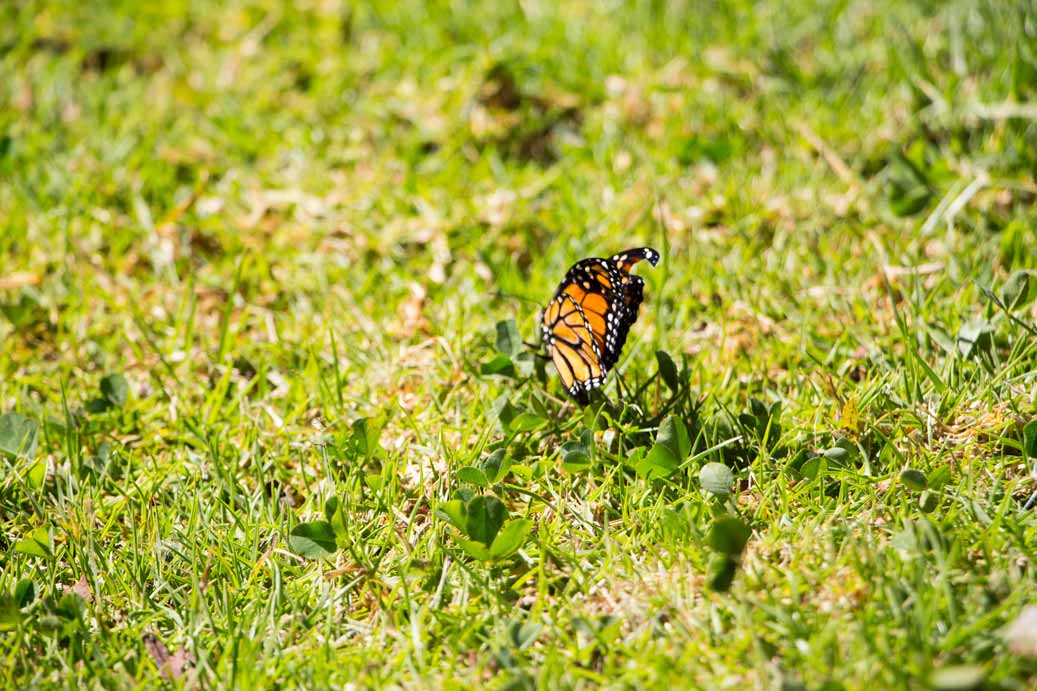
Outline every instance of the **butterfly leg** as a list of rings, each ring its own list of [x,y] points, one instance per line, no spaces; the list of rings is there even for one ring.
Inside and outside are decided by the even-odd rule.
[[[632,396],[631,391],[627,385],[621,372],[617,369],[615,372],[615,376],[617,383],[617,392],[621,402],[627,398]]]
[[[547,361],[552,358],[547,353],[542,350],[543,346],[543,343],[532,343],[527,341],[523,341],[523,345],[533,351],[533,355],[538,358]]]

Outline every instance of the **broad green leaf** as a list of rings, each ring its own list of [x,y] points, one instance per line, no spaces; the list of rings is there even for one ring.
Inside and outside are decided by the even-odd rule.
[[[717,555],[713,560],[710,569],[710,575],[709,584],[711,589],[717,592],[726,592],[730,589],[737,571],[738,563],[737,559],[727,555]]]
[[[16,585],[14,592],[14,598],[19,607],[24,607],[33,602],[36,596],[36,589],[33,581],[29,578],[22,578]]]
[[[14,546],[15,551],[32,556],[41,557],[46,557],[50,556],[53,550],[53,545],[51,540],[49,528],[45,526],[40,526],[32,531],[22,539],[16,542]]]
[[[547,418],[551,417],[542,398],[535,390],[529,397],[529,404],[536,413],[542,417]]]
[[[939,497],[934,492],[927,489],[919,494],[919,509],[924,513],[930,513],[936,509],[939,503]]]
[[[469,538],[482,543],[487,546],[491,545],[498,532],[508,516],[508,511],[502,502],[494,496],[481,495],[472,499],[467,506],[467,516],[466,531]]]
[[[1037,459],[1037,420],[1031,420],[1025,424],[1023,431],[1023,436],[1024,440],[1023,449],[1027,458],[1032,459]]]
[[[785,472],[789,473],[794,477],[802,476],[802,467],[805,462],[812,454],[803,448],[799,448],[792,453],[786,462],[784,468]]]
[[[490,547],[491,558],[502,559],[510,556],[520,549],[525,542],[533,526],[533,522],[528,519],[516,519],[507,522],[495,537]]]
[[[1009,310],[1017,310],[1031,303],[1037,296],[1037,271],[1029,270],[1017,270],[1007,279],[1002,289],[1002,301]]]
[[[635,462],[634,468],[638,475],[648,480],[667,478],[679,468],[679,460],[668,446],[656,443],[643,458]]]
[[[435,515],[449,523],[461,532],[467,535],[467,510],[464,501],[460,499],[454,499],[440,503],[435,511]]]
[[[533,375],[536,367],[536,357],[534,353],[528,350],[524,350],[514,355],[511,359],[515,369],[516,375],[520,377],[529,377]]]
[[[25,458],[32,458],[35,454],[37,443],[38,427],[35,421],[15,412],[0,415],[0,451]]]
[[[326,558],[334,555],[338,548],[336,542],[334,529],[328,521],[314,521],[307,523],[303,523],[294,527],[289,536],[289,547],[296,553],[309,559],[317,559]]]
[[[605,403],[603,398],[598,398],[597,401],[592,400],[590,404],[586,405],[583,409],[582,415],[584,429],[592,432],[602,428],[603,422],[602,417],[602,413]]]
[[[699,478],[703,488],[712,494],[720,496],[726,496],[731,493],[734,477],[733,473],[729,467],[721,463],[715,462],[711,462],[704,465],[699,472]]]
[[[29,468],[27,474],[27,480],[31,488],[38,490],[43,486],[46,478],[47,463],[45,459],[41,458],[32,464]]]
[[[337,497],[333,496],[326,501],[324,509],[326,520],[331,526],[336,537],[344,537],[348,532],[345,520],[346,516],[341,502]]]
[[[22,619],[22,614],[19,606],[15,598],[5,595],[0,596],[0,631],[10,631],[17,628]]]
[[[507,456],[504,449],[496,449],[480,463],[480,468],[489,482],[498,482],[504,479],[509,471],[512,464],[512,459]]]
[[[460,487],[451,494],[452,499],[459,499],[466,505],[479,494],[472,489],[465,487]]]
[[[343,538],[347,535],[348,531],[346,522],[347,512],[344,507],[340,505],[332,515],[329,521],[337,538]]]
[[[519,415],[521,411],[511,403],[506,393],[495,400],[492,406],[492,410],[495,416],[505,430],[509,429],[511,422]]]
[[[518,478],[525,482],[530,481],[536,472],[532,466],[521,464],[511,464],[509,467],[509,472]]]
[[[782,429],[780,424],[781,402],[777,401],[769,406],[761,400],[754,398],[749,398],[749,412],[737,415],[737,419],[742,428],[753,435],[762,442],[766,441],[767,447],[774,447],[781,436]]]
[[[515,355],[523,349],[523,342],[514,318],[497,322],[496,327],[496,347],[499,352],[504,355],[510,357]]]
[[[927,489],[928,485],[926,477],[924,473],[915,469],[906,469],[900,473],[900,482],[911,490],[921,492]]]
[[[679,467],[681,462],[690,452],[690,440],[683,422],[674,416],[668,416],[660,424],[655,443],[647,454],[634,465],[635,471],[642,477],[647,479],[666,478],[673,474]]]
[[[979,319],[964,324],[958,331],[957,340],[959,351],[964,356],[968,357],[978,352],[989,351],[992,345],[993,326],[985,320]]]
[[[660,376],[669,389],[674,392],[678,392],[679,386],[678,369],[669,354],[661,350],[655,352]]]
[[[480,561],[488,561],[492,558],[488,547],[481,542],[458,536],[455,539],[464,551],[470,556]]]
[[[86,604],[83,598],[78,594],[73,592],[65,591],[58,602],[58,604],[54,611],[61,618],[69,622],[80,622],[86,610]]]
[[[106,398],[104,396],[89,399],[84,405],[86,411],[91,414],[101,414],[113,408],[113,404]]]
[[[656,439],[656,444],[661,444],[667,447],[677,459],[678,462],[682,461],[690,454],[691,444],[685,424],[681,419],[673,416],[667,416],[660,424]]]
[[[803,477],[809,480],[813,480],[817,478],[820,472],[822,457],[820,456],[814,456],[804,461],[799,470]]]
[[[564,443],[561,447],[561,452],[563,463],[563,469],[567,472],[580,472],[590,466],[592,461],[590,452],[586,445],[581,441],[572,440]]]
[[[547,420],[532,412],[528,411],[523,411],[513,418],[508,426],[509,429],[514,432],[524,432],[534,430],[546,424]]]
[[[362,457],[368,458],[381,456],[383,451],[379,444],[381,433],[381,428],[378,421],[370,418],[362,417],[354,421],[351,426],[351,443],[355,452]]]
[[[928,476],[927,486],[934,490],[938,490],[948,483],[951,478],[951,471],[949,467],[945,465],[939,467],[931,472]]]
[[[480,367],[480,374],[485,375],[499,375],[511,377],[515,375],[515,368],[511,357],[503,354],[497,354],[490,360],[483,363]]]
[[[844,465],[849,458],[849,452],[845,448],[838,446],[834,446],[823,451],[822,454],[834,467],[838,467]]]
[[[742,552],[751,535],[751,529],[739,518],[735,516],[722,516],[714,521],[707,535],[707,542],[711,548],[720,553],[731,555],[737,555]]]
[[[340,504],[339,500],[337,496],[331,496],[326,501],[324,507],[324,512],[326,520],[330,523],[332,522],[333,518],[338,511]]]
[[[118,373],[113,373],[102,378],[100,384],[101,392],[105,399],[114,406],[120,408],[125,406],[129,396],[129,384],[123,375]]]
[[[485,472],[479,468],[470,466],[466,466],[459,469],[456,473],[457,478],[462,481],[482,487],[489,487],[490,481]]]

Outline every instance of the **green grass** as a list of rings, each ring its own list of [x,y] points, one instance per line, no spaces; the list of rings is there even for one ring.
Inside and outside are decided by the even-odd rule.
[[[130,2],[40,0],[0,4],[0,407],[0,679],[7,688],[217,687],[590,688],[950,688],[946,675],[974,676],[969,688],[1026,689],[1037,686],[1037,660],[1015,653],[1003,631],[1037,595],[1033,459],[1037,445],[1037,343],[1029,269],[1037,269],[1037,15],[1032,2],[659,2],[379,3],[174,0],[143,9]],[[659,267],[638,266],[648,294],[619,365],[628,393],[610,376],[605,395],[583,411],[567,400],[554,374],[496,337],[512,319],[525,340],[537,339],[537,314],[571,262],[645,244],[663,252]],[[731,495],[704,493],[699,470],[718,461],[734,470]],[[514,542],[488,560],[487,549],[504,508]],[[715,547],[750,526],[748,544]]]

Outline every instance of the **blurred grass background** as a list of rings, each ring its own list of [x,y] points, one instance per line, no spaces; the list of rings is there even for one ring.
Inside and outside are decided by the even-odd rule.
[[[0,413],[17,412],[40,425],[35,454],[8,453],[0,494],[4,680],[9,687],[223,686],[588,687],[813,688],[1032,688],[1037,669],[1003,629],[1035,597],[1028,423],[1034,414],[1034,341],[1028,270],[1037,268],[1037,10],[1032,2],[505,2],[121,2],[52,0],[0,4]],[[642,269],[648,296],[621,363],[649,418],[665,404],[653,351],[686,358],[690,416],[713,419],[753,409],[750,398],[781,407],[782,452],[752,446],[739,466],[736,508],[755,529],[730,593],[707,588],[709,511],[692,467],[660,482],[629,471],[622,457],[648,433],[629,418],[604,431],[565,403],[553,375],[530,383],[481,373],[494,348],[494,323],[514,317],[526,339],[536,338],[536,315],[571,262],[647,243],[664,253],[658,269]],[[516,457],[515,489],[490,488],[536,528],[518,557],[489,565],[468,558],[433,510],[467,484],[455,474],[497,446]],[[321,515],[329,495],[349,506],[340,552],[328,561],[304,561],[286,548],[291,527]],[[560,467],[560,447],[591,431],[594,463],[575,473]],[[357,456],[355,419],[377,420],[381,450]],[[535,432],[500,424],[503,403],[541,416]],[[905,467],[928,475],[924,500],[899,478]],[[100,388],[109,374],[125,377],[128,397]],[[43,527],[42,555],[17,545]],[[181,662],[163,667],[162,648]]]

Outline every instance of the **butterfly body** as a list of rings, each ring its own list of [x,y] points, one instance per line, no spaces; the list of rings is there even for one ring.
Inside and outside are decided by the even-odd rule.
[[[646,260],[654,266],[659,260],[659,253],[649,247],[625,250],[607,259],[594,257],[582,260],[571,266],[542,315],[542,340],[570,396],[584,403],[590,391],[602,385],[608,372],[617,362],[631,327],[635,321],[644,293],[644,280],[629,272],[638,261]]]

